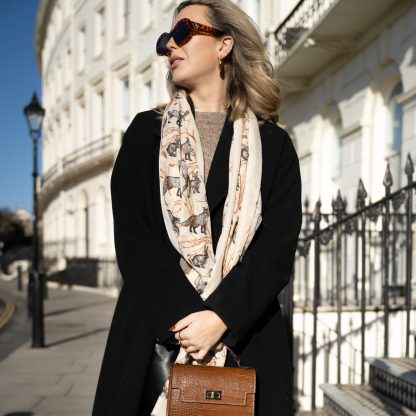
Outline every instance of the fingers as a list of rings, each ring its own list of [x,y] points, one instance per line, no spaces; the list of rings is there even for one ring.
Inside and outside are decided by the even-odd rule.
[[[185,335],[184,337],[184,330],[182,329],[180,330],[175,333],[175,337],[179,342],[187,339]]]
[[[178,321],[176,324],[169,328],[170,331],[176,332],[183,329],[189,325],[193,320],[194,316],[193,318],[194,313],[192,313]]]
[[[195,353],[199,351],[199,349],[197,347],[189,345],[183,344],[182,345],[182,349],[183,347],[185,351],[190,354],[191,353]]]
[[[207,349],[200,349],[199,351],[192,353],[188,354],[190,355],[196,360],[200,360],[204,359],[204,358],[207,354],[209,350]]]

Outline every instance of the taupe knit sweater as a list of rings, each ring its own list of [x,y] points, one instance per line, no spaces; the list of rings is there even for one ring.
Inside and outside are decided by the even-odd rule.
[[[195,121],[200,137],[204,158],[204,183],[206,183],[212,160],[226,117],[226,112],[207,112],[195,111]],[[182,256],[180,260],[180,265],[185,272],[189,271],[191,267]]]

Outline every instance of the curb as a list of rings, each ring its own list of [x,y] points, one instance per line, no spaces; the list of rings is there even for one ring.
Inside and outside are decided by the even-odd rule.
[[[71,285],[69,287],[66,283],[62,284],[55,282],[51,281],[47,281],[47,287],[49,287],[66,291],[70,291],[72,290],[91,293],[104,295],[108,296],[112,298],[117,298],[120,292],[115,288],[100,288],[90,287],[79,285]]]
[[[4,294],[0,293],[0,302],[4,303],[5,306],[3,311],[0,316],[0,331],[2,330],[5,325],[9,322],[14,314],[16,309],[16,305],[14,301],[11,299],[5,296]]]

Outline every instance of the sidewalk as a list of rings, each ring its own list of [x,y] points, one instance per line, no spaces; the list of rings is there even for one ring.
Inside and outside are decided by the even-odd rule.
[[[116,299],[109,296],[75,290],[48,288],[48,298],[44,302],[45,348],[31,348],[31,319],[27,317],[26,301],[27,291],[17,292],[17,280],[5,281],[0,279],[0,292],[16,302],[16,311],[10,322],[0,331],[0,416],[90,416],[107,335],[116,303]]]

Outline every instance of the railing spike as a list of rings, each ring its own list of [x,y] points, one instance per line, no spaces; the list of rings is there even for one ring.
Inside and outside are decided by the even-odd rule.
[[[306,196],[304,200],[304,204],[305,210],[307,213],[309,206],[309,199],[307,195]]]
[[[392,186],[393,182],[392,176],[391,173],[389,163],[387,163],[386,169],[383,181],[383,185],[387,188],[389,188]]]
[[[410,152],[408,152],[404,170],[407,176],[411,178],[414,172],[414,165],[411,157]],[[411,179],[410,180],[411,182]]]
[[[364,186],[362,179],[360,177],[358,185],[356,201],[356,205],[357,209],[360,209],[364,207],[365,205],[365,200],[367,196],[367,192]]]
[[[320,209],[321,205],[321,203],[320,198],[319,198],[316,203],[315,206],[312,217],[314,221],[320,221],[321,217]]]
[[[338,189],[337,196],[335,200],[333,200],[332,207],[334,212],[337,213],[342,211],[343,207],[343,202],[340,189]]]
[[[368,195],[362,180],[360,177],[359,181],[357,193],[357,199],[364,200]]]

